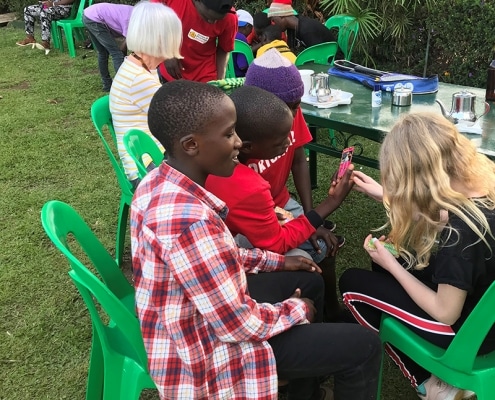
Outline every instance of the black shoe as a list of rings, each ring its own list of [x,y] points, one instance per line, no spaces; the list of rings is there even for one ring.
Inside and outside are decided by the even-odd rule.
[[[338,247],[341,248],[345,243],[345,237],[338,235],[336,235],[336,237],[338,240]]]
[[[327,220],[325,220],[323,226],[325,228],[333,232],[335,231],[337,225],[333,221]]]

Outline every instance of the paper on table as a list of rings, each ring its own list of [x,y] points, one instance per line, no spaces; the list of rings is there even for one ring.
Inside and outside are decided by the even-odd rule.
[[[316,98],[312,96],[304,95],[301,100],[304,103],[312,105],[318,108],[330,108],[335,107],[339,105],[351,104],[351,100],[353,96],[353,94],[349,92],[342,91],[337,89],[331,89],[331,100],[328,102],[324,102],[322,103],[318,102]]]
[[[480,120],[478,120],[473,124],[468,122],[460,121],[456,125],[457,129],[462,133],[482,134],[482,128],[481,130]]]

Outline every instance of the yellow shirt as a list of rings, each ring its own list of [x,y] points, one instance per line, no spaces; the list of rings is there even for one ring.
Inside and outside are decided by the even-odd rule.
[[[285,41],[281,40],[275,40],[271,42],[262,46],[258,49],[256,57],[260,56],[267,51],[272,48],[276,48],[281,54],[283,56],[287,58],[290,62],[294,64],[296,59],[296,55],[291,51]]]

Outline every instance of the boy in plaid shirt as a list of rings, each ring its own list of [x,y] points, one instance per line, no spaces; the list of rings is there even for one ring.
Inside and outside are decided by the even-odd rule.
[[[277,399],[277,378],[289,380],[289,399],[322,399],[330,392],[319,388],[318,376],[334,375],[336,399],[374,399],[376,394],[381,345],[376,335],[356,324],[310,324],[315,318],[316,309],[312,300],[301,296],[301,289],[290,286],[291,272],[279,272],[265,275],[282,276],[280,287],[286,288],[285,298],[273,304],[258,302],[249,295],[246,275],[261,272],[306,270],[309,276],[321,271],[311,260],[301,257],[287,257],[257,249],[239,249],[223,221],[228,211],[224,203],[203,188],[208,174],[230,176],[238,163],[237,156],[242,144],[235,132],[236,114],[234,104],[221,90],[210,85],[181,80],[168,83],[158,90],[151,103],[148,116],[150,129],[155,137],[167,148],[168,159],[145,177],[136,191],[131,208],[131,235],[137,310],[149,359],[149,369],[162,399]],[[285,104],[273,95],[273,119],[287,111]]]

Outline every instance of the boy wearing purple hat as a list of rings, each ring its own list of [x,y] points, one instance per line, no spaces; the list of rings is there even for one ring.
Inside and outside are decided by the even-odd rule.
[[[241,247],[257,247],[283,254],[297,248],[307,252],[311,258],[322,267],[325,284],[325,318],[329,321],[342,317],[342,311],[336,292],[335,257],[340,242],[324,225],[327,221],[323,221],[332,212],[327,210],[314,214],[312,199],[309,171],[303,146],[312,139],[299,106],[304,90],[300,74],[296,67],[275,49],[271,49],[251,63],[247,71],[245,85],[258,87],[274,94],[286,103],[291,110],[293,118],[292,125],[285,149],[281,154],[267,157],[259,157],[258,152],[249,152],[245,157],[243,163],[261,175],[268,184],[268,193],[263,194],[265,187],[252,188],[253,195],[259,195],[258,200],[235,201],[236,195],[225,178],[209,177],[206,188],[225,201],[230,209],[227,224],[233,233],[239,234],[237,240]],[[279,227],[276,219],[266,217],[263,210],[268,204],[286,210],[294,219]],[[286,184],[291,171],[302,205],[290,197]],[[236,179],[236,173],[229,180]]]

